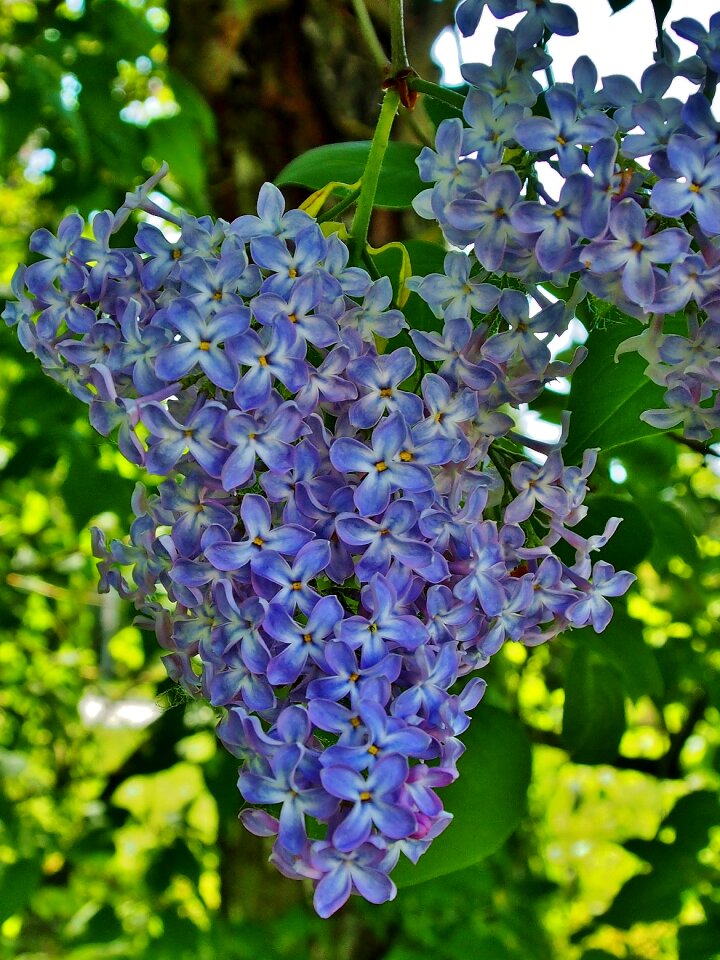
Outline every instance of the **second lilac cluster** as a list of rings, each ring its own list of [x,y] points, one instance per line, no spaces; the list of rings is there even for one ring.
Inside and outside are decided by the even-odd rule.
[[[649,326],[641,337],[629,337],[620,351],[637,350],[649,363],[647,375],[666,388],[664,408],[646,411],[644,420],[662,429],[678,426],[693,441],[706,442],[720,426],[720,406],[717,352],[720,311],[720,127],[711,110],[720,44],[720,16],[712,17],[709,29],[687,18],[672,24],[677,34],[696,43],[699,55],[680,61],[678,46],[665,34],[661,53],[643,74],[639,86],[618,74],[601,78],[590,59],[582,56],[573,67],[573,83],[553,83],[544,90],[537,74],[553,63],[543,44],[549,33],[576,34],[578,21],[570,7],[547,0],[464,0],[457,12],[458,24],[465,34],[474,32],[485,5],[499,18],[524,11],[526,15],[513,31],[498,29],[492,63],[466,63],[461,70],[470,87],[461,119],[445,119],[438,128],[435,149],[424,148],[417,160],[422,178],[433,185],[414,201],[418,214],[439,223],[449,244],[472,250],[468,274],[508,276],[528,288],[546,283],[568,288],[570,303],[601,301]],[[420,292],[449,321],[455,319],[455,304],[441,304],[433,282],[427,279]],[[692,81],[698,88],[684,103],[667,93],[676,76]]]

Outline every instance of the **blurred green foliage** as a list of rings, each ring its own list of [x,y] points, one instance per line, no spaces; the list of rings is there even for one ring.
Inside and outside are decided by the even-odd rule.
[[[0,340],[0,958],[36,959],[277,960],[412,960],[426,953],[441,960],[608,960],[709,960],[720,955],[720,642],[720,480],[716,461],[666,435],[641,433],[601,458],[590,503],[594,533],[611,514],[627,517],[606,553],[608,561],[637,570],[638,582],[605,634],[577,631],[533,652],[509,644],[487,672],[489,691],[471,729],[477,761],[465,779],[464,822],[456,837],[490,834],[484,861],[429,881],[404,886],[396,902],[377,908],[355,902],[331,921],[319,921],[309,908],[309,892],[267,866],[265,843],[239,830],[235,761],[215,746],[215,710],[184,699],[165,678],[154,639],[132,625],[132,610],[113,595],[98,596],[87,525],[91,519],[111,535],[122,534],[137,472],[87,426],[82,407],[39,372],[5,329]],[[83,213],[116,205],[129,187],[164,158],[172,165],[168,195],[197,213],[206,212],[204,145],[213,139],[213,117],[186,81],[167,68],[166,10],[144,0],[53,3],[16,0],[0,9],[0,282],[6,286],[32,229],[75,206]],[[532,743],[532,773],[526,816],[505,844],[503,822],[502,746],[511,749],[519,769],[526,739]],[[610,375],[583,367],[572,395],[578,450],[584,445],[583,400]],[[407,244],[415,265],[438,260],[431,245],[417,239]],[[567,398],[547,396],[537,410],[552,421]],[[605,424],[628,408],[628,398],[609,404]],[[610,397],[623,398],[622,362]],[[615,352],[609,335],[605,360]]]

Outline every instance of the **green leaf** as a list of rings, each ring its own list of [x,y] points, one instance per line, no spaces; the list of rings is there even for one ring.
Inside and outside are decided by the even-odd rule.
[[[355,183],[363,175],[370,148],[370,141],[351,142],[330,144],[311,149],[289,163],[277,176],[275,182],[279,186],[292,184],[316,190],[333,181]],[[391,142],[388,146],[383,162],[374,205],[390,209],[402,209],[410,207],[413,199],[425,186],[420,179],[415,161],[420,149],[417,145],[400,142]]]
[[[574,527],[574,531],[585,538],[602,532],[607,521],[613,517],[621,517],[622,521],[617,530],[602,551],[601,556],[603,560],[613,565],[616,569],[630,569],[642,561],[649,553],[652,547],[654,538],[653,528],[644,512],[633,500],[616,497],[590,495],[587,499],[588,515]],[[574,563],[574,551],[567,545],[559,545],[558,554],[564,562]]]
[[[148,126],[149,150],[156,160],[168,162],[172,176],[181,186],[189,204],[198,212],[208,207],[209,203],[206,191],[206,158],[204,150],[199,148],[203,141],[196,123],[182,111],[176,116],[156,120]]]
[[[24,908],[39,885],[42,873],[40,859],[22,859],[6,867],[0,875],[0,888],[2,892],[0,899],[0,923]]]
[[[698,562],[697,542],[684,515],[673,504],[654,499],[640,501],[648,516],[652,516],[654,533],[653,547],[648,557],[654,566],[663,568],[671,557],[677,556],[692,565]]]
[[[89,4],[82,27],[113,51],[122,50],[122,55],[129,59],[134,59],[149,52],[159,39],[158,35],[149,24],[142,7],[138,7],[115,0],[103,0],[103,2]]]
[[[682,926],[678,932],[678,960],[717,960],[720,956],[720,925],[704,923],[690,926]]]
[[[562,419],[562,414],[566,408],[567,404],[567,396],[553,391],[549,389],[544,389],[537,398],[529,402],[529,408],[538,412],[542,419],[548,422],[556,424],[560,424]]]
[[[514,717],[493,707],[481,705],[468,730],[462,737],[467,748],[458,765],[460,775],[457,781],[442,791],[444,806],[454,815],[454,819],[416,864],[403,860],[392,874],[398,887],[405,887],[448,874],[475,864],[499,848],[516,827],[524,812],[526,793],[530,776],[530,747],[520,724]]]
[[[663,822],[663,826],[670,826],[676,833],[675,845],[682,857],[694,857],[706,846],[710,829],[720,824],[720,798],[715,791],[701,790],[686,795],[680,798]]]
[[[568,407],[572,414],[568,439],[564,452],[565,463],[580,462],[584,449],[598,447],[605,451],[657,434],[659,430],[640,420],[640,414],[649,409],[663,407],[664,389],[648,380],[644,374],[647,362],[636,353],[623,354],[616,364],[614,358],[615,352],[620,343],[638,332],[628,324],[622,323],[593,331],[586,342],[589,355],[573,375]]]
[[[443,101],[429,95],[423,95],[422,102],[427,113],[432,123],[437,128],[444,119],[457,118],[463,119],[463,115],[461,110]],[[448,89],[465,97],[469,89],[468,84],[462,84],[464,85],[448,87]]]
[[[645,695],[657,698],[663,696],[664,682],[655,651],[644,642],[641,621],[630,618],[622,608],[614,611],[613,619],[602,634],[597,634],[589,627],[572,634],[573,641],[620,674],[625,697],[635,700]]]
[[[110,905],[106,904],[101,906],[87,920],[72,938],[72,942],[93,943],[109,943],[123,936],[123,928],[114,911]]]
[[[197,859],[189,849],[187,844],[180,839],[176,839],[169,847],[162,848],[155,852],[152,862],[145,874],[145,879],[152,891],[159,892],[166,890],[172,878],[178,874],[187,877],[193,884],[197,884],[201,871],[201,867]]]
[[[170,908],[159,914],[163,925],[163,935],[151,948],[152,956],[158,960],[177,960],[199,956],[199,929],[192,921],[179,915]]]
[[[681,895],[684,885],[676,874],[674,868],[674,859],[670,856],[664,864],[659,862],[657,869],[649,874],[642,874],[632,877],[624,886],[616,898],[608,912],[602,917],[602,921],[622,929],[627,929],[637,922],[650,923],[674,918],[679,911],[681,904]]]
[[[582,645],[576,648],[566,671],[565,696],[562,737],[574,763],[592,763],[612,762],[616,758],[620,740],[625,729],[624,694],[620,672],[586,646]]]
[[[78,529],[84,527],[93,516],[106,511],[113,511],[123,520],[130,512],[130,503],[135,484],[130,480],[108,470],[104,470],[98,465],[93,446],[87,439],[80,438],[70,446],[69,456],[70,460],[67,473],[61,488],[67,508]]]
[[[410,257],[413,276],[426,276],[432,273],[444,273],[444,261],[447,251],[438,244],[420,240],[408,240],[405,245]],[[444,320],[436,317],[426,302],[416,293],[412,292],[402,308],[411,329],[441,332]]]
[[[631,488],[635,499],[640,500],[644,497],[656,499],[665,485],[672,483],[671,476],[675,469],[678,450],[677,446],[665,435],[658,431],[655,435],[625,446],[613,455],[626,467],[629,477],[628,484]]]
[[[647,861],[652,871],[631,878],[624,886],[601,921],[625,929],[639,922],[652,922],[675,918],[682,907],[682,892],[700,881],[704,868],[696,856],[707,844],[709,830],[720,821],[720,807],[716,793],[711,791],[698,791],[681,798],[663,822],[658,833],[669,827],[675,832],[675,840],[669,843],[658,841],[632,841],[624,845],[629,851]]]

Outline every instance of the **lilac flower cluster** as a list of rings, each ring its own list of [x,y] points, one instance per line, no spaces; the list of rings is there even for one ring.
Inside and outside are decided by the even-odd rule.
[[[665,408],[646,412],[643,419],[663,429],[679,425],[690,439],[706,442],[720,425],[719,381],[715,354],[720,306],[720,126],[713,116],[708,97],[714,92],[720,45],[720,17],[712,17],[709,30],[689,18],[673,24],[678,34],[698,44],[698,55],[680,62],[677,46],[665,35],[662,55],[643,74],[639,89],[625,76],[608,76],[598,85],[597,72],[588,57],[579,58],[573,70],[573,84],[556,83],[544,91],[535,76],[552,62],[542,44],[549,33],[577,33],[576,16],[564,4],[515,0],[466,0],[457,8],[457,24],[465,35],[473,32],[485,5],[498,17],[528,11],[514,31],[498,29],[492,64],[466,64],[461,70],[470,87],[461,119],[445,119],[438,128],[435,149],[424,148],[417,161],[422,178],[433,185],[418,196],[414,207],[421,216],[439,222],[448,243],[473,251],[465,272],[476,283],[488,275],[513,277],[528,288],[550,281],[557,287],[568,287],[571,305],[596,298],[649,325],[645,335],[629,338],[620,351],[637,349],[648,362],[647,375],[666,388]],[[431,306],[443,310],[447,324],[456,320],[455,302],[438,302],[438,281],[425,280],[418,290]],[[674,77],[688,78],[699,86],[685,103],[667,94]],[[548,166],[561,178],[562,187],[552,195],[543,181]],[[537,351],[538,320],[529,327],[520,322],[531,349]],[[481,349],[487,359],[501,359],[489,344]]]
[[[174,229],[171,237],[149,222],[139,223],[133,248],[112,249],[110,240],[134,207],[161,216],[150,195],[158,176],[128,197],[121,211],[96,214],[90,240],[78,215],[64,218],[56,236],[37,230],[30,246],[44,258],[17,272],[4,316],[47,371],[87,404],[92,425],[103,435],[116,435],[124,456],[162,478],[156,493],[137,486],[129,541],[107,543],[95,532],[103,586],[133,600],[157,635],[170,676],[223,711],[218,737],[242,763],[238,786],[247,805],[240,817],[251,832],[275,838],[272,859],[284,874],[315,880],[315,908],[328,917],[354,892],[377,904],[396,894],[389,874],[401,854],[415,861],[451,820],[435,790],[455,780],[469,711],[480,701],[486,682],[469,676],[510,640],[534,646],[573,626],[604,630],[613,612],[608,599],[625,593],[634,577],[592,558],[620,521],[587,540],[572,529],[588,512],[583,503],[596,453],[588,450],[581,467],[564,465],[559,449],[546,450],[543,462],[527,461],[511,412],[582,360],[582,348],[570,364],[552,361],[546,341],[567,325],[568,309],[533,292],[540,309],[530,318],[527,295],[470,277],[470,259],[460,251],[447,253],[446,272],[414,283],[445,321],[441,334],[411,330],[405,343],[393,339],[408,327],[402,312],[391,306],[392,286],[348,264],[348,248],[300,210],[285,211],[281,193],[269,183],[261,189],[257,214],[227,221],[162,214]],[[552,549],[561,540],[570,545],[574,563],[563,564]],[[500,172],[499,190],[514,189],[510,171]]]

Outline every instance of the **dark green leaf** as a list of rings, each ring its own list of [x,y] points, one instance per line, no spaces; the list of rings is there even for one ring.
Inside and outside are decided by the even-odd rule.
[[[648,363],[636,353],[623,354],[616,364],[614,355],[620,343],[639,332],[639,327],[633,322],[632,326],[628,323],[621,323],[593,331],[587,340],[588,356],[573,376],[568,408],[572,412],[568,442],[563,453],[566,463],[579,462],[585,449],[596,447],[609,450],[658,433],[657,429],[640,420],[640,414],[646,410],[663,406],[663,388],[651,382],[643,374]]]
[[[634,876],[625,884],[608,911],[601,921],[626,930],[637,922],[650,923],[674,918],[679,911],[681,904],[681,895],[684,885],[679,879],[674,870],[674,862],[671,857],[665,865],[659,865],[653,873]]]
[[[78,528],[84,527],[93,516],[106,511],[112,511],[124,519],[130,512],[130,501],[135,486],[134,482],[122,477],[116,473],[102,469],[98,464],[92,445],[86,440],[84,445],[81,438],[79,442],[71,444],[69,455],[70,459],[67,474],[61,488],[68,511],[73,518]]]
[[[697,925],[680,927],[678,934],[678,960],[717,960],[720,956],[720,925],[716,924],[703,923]]]
[[[409,240],[405,244],[410,256],[413,276],[426,276],[432,273],[444,273],[444,261],[447,251],[438,244],[420,240]],[[443,320],[436,317],[426,302],[416,293],[412,292],[402,308],[411,329],[431,331],[442,331]]]
[[[574,531],[585,538],[602,532],[607,521],[613,517],[622,517],[622,522],[601,553],[602,559],[613,565],[616,569],[631,569],[647,556],[653,545],[653,529],[644,513],[636,503],[629,499],[591,495],[587,497],[588,515],[574,527]],[[573,563],[575,552],[563,545],[557,552],[565,562]]]
[[[610,6],[613,12],[616,13],[630,5],[634,0],[608,0]]]
[[[405,245],[410,255],[413,276],[426,276],[432,273],[444,273],[444,261],[448,251],[440,244],[419,240],[408,240]]]
[[[698,882],[704,869],[697,859],[697,855],[707,844],[709,830],[720,821],[720,807],[717,794],[710,791],[700,791],[682,797],[662,823],[659,832],[668,827],[675,832],[673,843],[665,843],[658,840],[629,842],[625,846],[631,852],[647,861],[651,868],[651,872],[635,876],[623,887],[608,911],[601,921],[625,929],[638,922],[651,922],[674,919],[681,908],[683,891]]]
[[[170,69],[168,73],[168,78],[172,86],[176,100],[185,118],[192,121],[199,129],[201,137],[209,143],[215,142],[217,135],[215,116],[206,101],[199,92],[182,74]]]
[[[537,411],[544,420],[550,423],[561,424],[561,415],[567,406],[567,396],[545,388],[538,397],[529,403],[530,409]]]
[[[663,826],[670,826],[676,833],[676,845],[681,849],[683,856],[696,855],[705,847],[709,830],[720,823],[720,799],[717,793],[709,790],[695,791],[680,798],[663,822]]]
[[[333,181],[351,184],[361,179],[370,149],[370,141],[351,142],[330,144],[311,149],[292,161],[280,172],[275,181],[278,186],[293,184],[316,190]],[[413,199],[425,186],[420,179],[415,161],[420,149],[416,145],[400,142],[391,142],[388,146],[380,175],[375,201],[375,206],[393,209],[410,208]]]
[[[563,720],[563,740],[573,760],[579,763],[594,763],[611,762],[616,758],[620,741],[625,728],[624,697],[623,684],[619,671],[582,644],[575,651],[566,670],[565,697]]]
[[[72,937],[73,941],[79,941],[83,943],[110,943],[123,935],[123,929],[111,905],[105,904],[96,911],[78,933],[78,935]]]
[[[499,848],[516,827],[524,811],[526,793],[530,775],[530,748],[519,721],[500,710],[481,704],[467,732],[462,738],[467,748],[459,763],[460,778],[453,784],[441,792],[445,806],[454,816],[453,821],[415,865],[403,860],[393,873],[393,880],[400,886],[408,886],[448,874],[478,862]]]
[[[644,642],[641,622],[629,617],[623,609],[619,608],[614,611],[613,619],[602,634],[597,634],[589,627],[572,634],[573,642],[585,649],[595,658],[620,673],[624,695],[635,701],[642,696],[661,697],[664,690],[664,682],[655,651]]]
[[[698,557],[697,542],[684,515],[673,504],[657,500],[640,500],[647,516],[652,517],[654,534],[652,550],[648,556],[652,564],[661,568],[665,566],[669,558],[676,556],[691,564],[697,563]]]
[[[427,113],[436,129],[443,120],[453,118],[458,118],[462,119],[463,115],[461,110],[443,101],[427,95],[423,95],[422,102]],[[464,97],[466,96],[469,88],[466,83],[460,86],[448,87],[452,92],[457,93]]]
[[[41,875],[41,864],[39,859],[22,859],[5,867],[0,876],[0,923],[24,908],[40,883]]]
[[[163,925],[163,935],[152,948],[152,955],[159,960],[183,960],[197,957],[198,953],[199,932],[198,928],[192,921],[180,916],[172,910],[167,910],[160,914]]]
[[[636,499],[644,497],[657,498],[664,485],[669,482],[676,463],[678,449],[668,436],[658,432],[655,435],[625,446],[613,454],[626,468],[630,477],[628,485],[632,487],[633,494]]]
[[[199,862],[188,848],[187,844],[178,839],[168,847],[159,850],[146,873],[146,880],[150,888],[156,892],[161,892],[167,889],[173,876],[180,875],[187,877],[193,884],[197,884],[201,870]]]
[[[631,618],[621,609],[616,609],[611,622],[602,634],[596,634],[588,627],[582,634],[578,634],[578,641],[587,645],[596,655],[618,671],[622,677],[624,691],[626,696],[635,700],[645,695],[657,698],[662,696],[664,689],[664,682],[655,651],[644,641],[641,622]]]
[[[167,161],[172,176],[182,188],[189,205],[199,211],[207,208],[209,203],[206,192],[206,163],[199,126],[182,111],[177,116],[156,120],[148,126],[149,150],[158,162]]]
[[[113,0],[88,4],[88,10],[83,23],[83,27],[112,49],[120,49],[126,58],[133,59],[148,53],[152,46],[158,42],[158,35],[150,26],[145,16],[143,7],[137,7]]]

